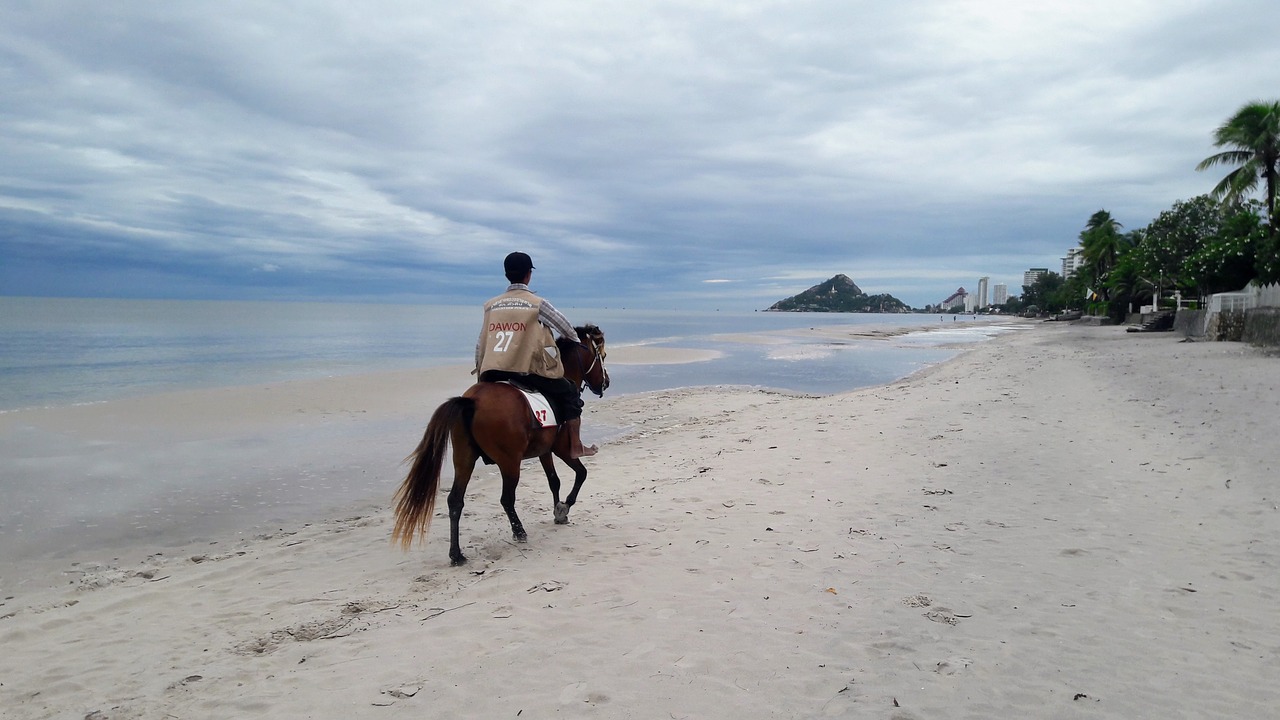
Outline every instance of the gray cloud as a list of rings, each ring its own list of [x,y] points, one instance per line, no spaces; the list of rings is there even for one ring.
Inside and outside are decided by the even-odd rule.
[[[1128,227],[1140,227],[1174,201],[1208,191],[1217,179],[1192,170],[1210,152],[1211,130],[1246,100],[1274,97],[1279,51],[1264,33],[1241,33],[1240,27],[1277,27],[1280,7],[1254,2],[1112,2],[1071,3],[906,2],[883,8],[843,2],[416,4],[113,3],[49,2],[0,9],[0,223],[0,292],[223,297],[344,297],[470,302],[500,284],[499,258],[515,247],[535,254],[539,283],[559,304],[760,307],[842,271],[870,292],[889,292],[922,306],[985,274],[1017,291],[1024,268],[1055,265],[1093,211],[1106,207]]]

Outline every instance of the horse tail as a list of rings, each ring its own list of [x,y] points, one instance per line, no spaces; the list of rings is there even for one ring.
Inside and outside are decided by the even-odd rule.
[[[475,409],[475,400],[463,397],[454,397],[447,400],[433,413],[419,445],[405,460],[412,462],[409,472],[395,495],[395,523],[391,541],[400,543],[403,549],[408,550],[416,538],[425,539],[434,509],[439,479],[447,444],[452,430],[458,427],[469,439],[471,424]]]

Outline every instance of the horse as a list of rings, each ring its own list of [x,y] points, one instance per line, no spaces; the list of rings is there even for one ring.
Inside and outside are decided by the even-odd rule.
[[[534,418],[528,403],[519,390],[505,382],[478,382],[461,395],[447,400],[435,410],[416,449],[405,460],[413,464],[394,497],[396,520],[391,539],[408,551],[416,537],[425,541],[435,504],[437,489],[447,442],[453,446],[454,481],[448,495],[451,566],[467,563],[459,545],[459,526],[467,487],[477,460],[482,458],[497,465],[504,480],[500,502],[508,517],[515,542],[527,542],[527,535],[514,506],[522,459],[539,458],[553,496],[555,524],[567,524],[568,516],[588,473],[582,462],[570,456],[570,440],[562,425],[545,429]],[[604,332],[592,324],[575,328],[579,342],[561,337],[556,341],[566,378],[582,391],[584,384],[600,398],[609,386],[609,376],[602,362],[606,356]],[[553,454],[575,470],[574,487],[562,504],[560,497],[560,480],[555,469]]]

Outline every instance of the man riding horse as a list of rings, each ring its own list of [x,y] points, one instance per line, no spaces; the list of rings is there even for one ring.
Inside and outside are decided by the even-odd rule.
[[[505,275],[510,284],[504,293],[484,303],[484,322],[475,352],[478,379],[483,382],[511,381],[542,393],[548,400],[568,432],[572,458],[595,455],[598,449],[594,446],[584,447],[579,436],[583,403],[578,388],[564,377],[564,370],[551,332],[578,343],[578,335],[571,323],[546,300],[535,295],[528,287],[534,267],[528,254],[513,251],[504,260]]]

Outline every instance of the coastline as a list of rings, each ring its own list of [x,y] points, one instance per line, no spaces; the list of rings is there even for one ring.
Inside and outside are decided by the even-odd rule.
[[[589,403],[590,421],[631,427],[588,463],[591,472],[568,526],[552,525],[546,490],[536,464],[526,463],[517,505],[531,536],[525,545],[512,544],[491,468],[477,472],[462,525],[469,567],[447,566],[447,520],[439,509],[427,543],[404,555],[390,546],[387,506],[248,538],[218,538],[200,554],[153,556],[132,564],[78,569],[61,589],[9,592],[0,610],[0,704],[17,719],[100,713],[102,717],[352,717],[372,714],[507,717],[664,715],[714,717],[1076,717],[1265,716],[1280,700],[1271,678],[1280,663],[1280,624],[1271,605],[1280,590],[1280,498],[1270,446],[1280,382],[1275,359],[1230,343],[1179,343],[1170,335],[1126,336],[1122,328],[1038,325],[968,347],[954,359],[892,383],[823,398],[740,388],[700,388],[655,392]],[[298,420],[344,435],[353,428],[359,405],[304,392],[277,406],[281,422],[300,401]],[[397,398],[420,416],[426,396]]]
[[[382,506],[404,472],[400,462],[417,441],[433,408],[474,381],[467,366],[446,365],[409,370],[389,370],[238,386],[176,390],[70,405],[22,408],[0,413],[0,560],[0,597],[24,588],[56,586],[70,563],[93,567],[133,563],[153,553],[188,551],[202,544],[283,532],[303,523]],[[663,373],[656,384],[722,377],[720,368],[695,372],[675,368],[722,360],[726,350],[639,343],[610,346],[608,362],[619,379],[609,397],[634,384],[633,370]],[[786,329],[735,335],[735,343],[772,343],[824,353],[847,342],[849,327],[807,328],[798,344]],[[589,443],[610,442],[629,431],[628,420],[607,421],[590,415],[583,432]],[[768,362],[797,359],[802,355],[773,356]],[[740,381],[753,375],[738,371]]]
[[[0,384],[0,416],[14,410],[105,401],[196,388],[228,387],[467,363],[475,340],[476,308],[469,305],[374,305],[354,303],[284,303],[223,301],[121,300],[102,302],[81,299],[1,298],[0,331],[0,371],[8,381]],[[715,371],[700,374],[699,382],[721,374],[744,355],[742,347],[709,339],[717,333],[759,333],[816,325],[874,328],[925,325],[933,321],[930,316],[639,310],[568,308],[570,318],[603,325],[613,349],[645,344],[715,349],[731,357],[710,359]],[[820,391],[831,392],[884,380],[879,378],[844,378]],[[750,373],[734,375],[730,381],[751,384]],[[955,325],[963,327],[981,319],[961,317]],[[661,389],[670,385],[650,383],[639,390]],[[658,370],[665,382],[672,374]]]

